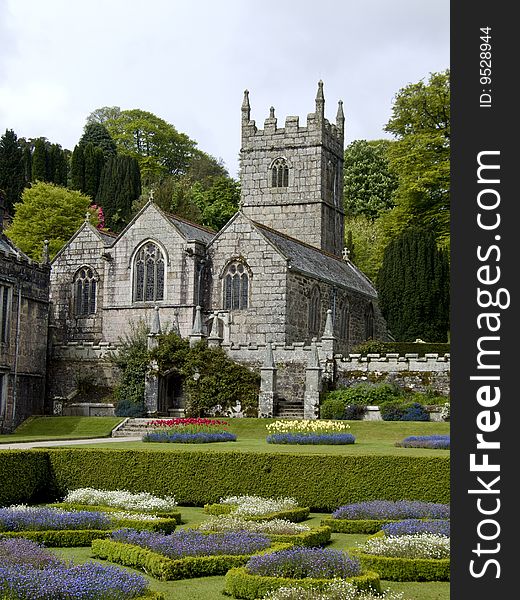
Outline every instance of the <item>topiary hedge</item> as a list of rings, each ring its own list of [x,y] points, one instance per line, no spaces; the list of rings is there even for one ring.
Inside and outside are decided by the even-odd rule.
[[[178,559],[169,558],[162,554],[137,546],[111,540],[97,539],[92,542],[92,554],[94,558],[99,558],[115,563],[141,570],[153,577],[164,581],[219,575],[224,575],[229,569],[246,564],[251,555],[221,555],[186,557]],[[292,544],[273,544],[267,551],[257,552],[261,554],[287,548]]]
[[[450,502],[450,456],[326,455],[300,455],[261,453],[215,452],[171,452],[81,448],[46,449],[50,470],[42,471],[31,486],[25,485],[26,479],[22,476],[20,489],[16,475],[21,463],[19,456],[12,452],[2,453],[2,471],[8,474],[6,491],[4,484],[0,486],[8,503],[33,501],[31,493],[39,484],[48,485],[55,498],[60,498],[69,490],[85,487],[104,489],[126,489],[133,492],[147,491],[160,496],[174,495],[180,505],[201,505],[218,502],[220,498],[232,495],[257,495],[265,497],[292,496],[301,505],[322,512],[330,512],[344,504],[368,500],[419,500],[443,503]]]
[[[252,521],[267,521],[277,519],[284,519],[295,523],[303,521],[308,518],[310,511],[310,507],[299,507],[289,510],[280,511],[263,515],[249,516],[251,515],[240,515],[245,519]],[[230,504],[213,503],[204,505],[204,512],[216,516],[232,513],[234,506]]]
[[[7,537],[12,538],[19,537],[31,540],[49,547],[76,547],[89,546],[94,540],[107,538],[112,532],[109,530],[38,530],[36,531],[33,530],[29,531],[2,532],[0,537]]]
[[[13,504],[44,501],[47,497],[48,490],[52,480],[52,475],[47,452],[43,450],[0,450],[0,506],[7,506]]]
[[[377,571],[382,579],[393,581],[450,581],[450,558],[441,559],[405,558],[398,558],[368,554],[362,552],[357,549],[353,549],[349,551],[353,557],[357,557],[361,562],[363,568]]]
[[[329,527],[331,531],[336,533],[357,534],[361,533],[366,534],[372,534],[378,532],[383,525],[394,522],[396,521],[391,520],[354,519],[345,519],[323,518],[320,525]]]
[[[224,593],[240,599],[252,600],[262,597],[270,591],[278,589],[282,587],[289,587],[314,588],[321,589],[331,583],[331,579],[315,579],[311,578],[295,579],[281,577],[263,576],[249,574],[245,567],[233,568],[226,573],[225,580],[225,588]],[[365,572],[358,576],[345,579],[354,584],[359,590],[369,590],[381,592],[379,573],[371,572]]]

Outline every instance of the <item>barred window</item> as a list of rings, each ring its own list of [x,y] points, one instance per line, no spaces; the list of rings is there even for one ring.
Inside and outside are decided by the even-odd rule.
[[[286,159],[282,158],[278,158],[272,163],[271,170],[271,187],[288,187],[289,169]]]
[[[229,264],[224,274],[223,297],[223,303],[224,309],[228,310],[247,309],[249,304],[249,274],[243,263],[236,261]]]
[[[309,313],[308,318],[309,328],[309,332],[311,336],[317,336],[320,334],[321,318],[321,295],[318,287],[314,286],[311,292],[309,303]]]
[[[374,325],[374,308],[371,302],[367,307],[365,313],[365,336],[366,340],[374,339],[375,332]]]
[[[162,253],[158,245],[152,242],[148,242],[139,249],[134,258],[133,280],[133,298],[134,302],[150,302],[164,299],[165,261]]]
[[[8,340],[8,332],[9,318],[11,298],[11,287],[4,285],[0,285],[0,343],[6,343]]]
[[[74,280],[74,290],[75,294],[74,303],[74,311],[76,317],[85,317],[96,313],[96,308],[97,278],[92,268],[85,266],[80,269],[76,274]]]

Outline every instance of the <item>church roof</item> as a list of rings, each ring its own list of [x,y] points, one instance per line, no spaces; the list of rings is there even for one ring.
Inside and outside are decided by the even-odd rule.
[[[97,232],[99,236],[103,241],[106,246],[112,245],[117,237],[117,234],[104,231],[98,229]]]
[[[0,233],[0,251],[6,254],[10,254],[14,256],[24,258],[28,260],[28,258],[20,249],[16,247],[10,239],[4,234]]]
[[[215,237],[216,233],[209,229],[181,218],[175,215],[164,213],[166,217],[180,232],[187,240],[195,240],[207,244]]]
[[[291,269],[303,273],[332,284],[355,290],[371,297],[375,297],[377,293],[369,279],[351,263],[303,242],[256,222],[252,222],[255,227],[288,261]]]

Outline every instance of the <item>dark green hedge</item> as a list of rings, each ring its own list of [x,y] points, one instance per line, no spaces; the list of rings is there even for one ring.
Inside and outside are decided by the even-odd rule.
[[[282,542],[294,544],[296,546],[302,546],[313,547],[326,545],[330,540],[332,531],[330,527],[325,526],[321,526],[299,534],[268,534],[268,537],[274,542]]]
[[[246,520],[253,521],[268,521],[276,519],[284,519],[293,522],[300,522],[305,520],[309,517],[310,509],[307,507],[298,507],[291,510],[287,510],[256,516],[243,516]],[[225,504],[216,503],[204,505],[204,512],[205,512],[214,516],[224,515],[232,513],[233,506]]]
[[[321,520],[321,525],[330,527],[332,532],[340,533],[353,534],[363,533],[364,534],[372,534],[379,531],[384,524],[395,522],[391,520],[373,520],[351,519],[343,519],[325,518]]]
[[[47,451],[54,476],[55,497],[62,497],[67,490],[87,486],[106,489],[126,489],[134,492],[147,491],[160,496],[173,494],[180,505],[201,505],[218,502],[223,496],[247,494],[268,497],[293,496],[300,505],[322,512],[329,512],[344,504],[375,499],[398,500],[417,500],[445,503],[450,502],[450,456],[428,456],[346,455],[340,456],[212,452],[167,452],[82,448],[78,449],[53,449]]]
[[[269,591],[278,589],[282,587],[289,587],[314,588],[321,589],[331,583],[331,579],[314,579],[310,578],[298,579],[253,575],[249,574],[244,567],[240,568],[234,568],[228,571],[225,577],[225,589],[224,593],[239,599],[252,600],[263,597]],[[380,580],[378,573],[372,572],[364,572],[362,575],[355,577],[345,579],[354,584],[358,589],[365,590],[374,590],[381,593]]]
[[[31,540],[49,547],[76,547],[89,546],[93,540],[102,539],[106,538],[111,534],[111,530],[47,530],[43,531],[28,531],[2,532],[0,537],[22,537]]]
[[[153,577],[162,580],[175,580],[225,574],[230,568],[246,564],[251,555],[223,555],[188,557],[180,559],[172,559],[150,550],[133,545],[109,540],[98,539],[92,542],[92,554],[94,558],[100,558],[108,561],[141,570]],[[289,548],[291,544],[273,544],[267,552]]]
[[[420,559],[396,558],[367,554],[353,548],[349,554],[358,558],[361,562],[363,568],[377,571],[382,579],[394,581],[446,581],[450,580],[450,559]]]
[[[437,343],[427,342],[423,343],[409,342],[390,342],[368,341],[359,345],[352,350],[352,353],[359,353],[363,355],[370,354],[377,354],[397,353],[401,356],[412,353],[418,354],[421,357],[428,353],[436,353],[440,356],[450,353],[450,343]]]
[[[47,497],[48,486],[52,487],[52,480],[47,451],[42,450],[0,450],[0,506],[5,506],[13,504],[44,501]]]

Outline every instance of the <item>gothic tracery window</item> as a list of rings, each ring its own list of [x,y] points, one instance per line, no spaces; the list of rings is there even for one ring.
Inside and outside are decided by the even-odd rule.
[[[134,258],[133,281],[133,300],[136,302],[151,302],[165,299],[164,298],[165,261],[162,253],[158,245],[152,242],[147,242],[138,250]]]
[[[238,261],[234,261],[228,265],[223,277],[223,305],[224,309],[228,310],[247,309],[249,304],[249,274],[243,263]]]
[[[314,336],[318,336],[320,334],[321,316],[321,295],[318,287],[314,286],[311,292],[309,303],[309,312],[308,316],[309,330],[310,335]]]
[[[278,158],[271,164],[271,187],[277,187],[282,188],[288,187],[289,173],[289,168],[287,162],[285,158]]]
[[[77,271],[74,280],[74,312],[76,317],[86,317],[95,314],[96,307],[97,278],[93,269],[87,265]]]

